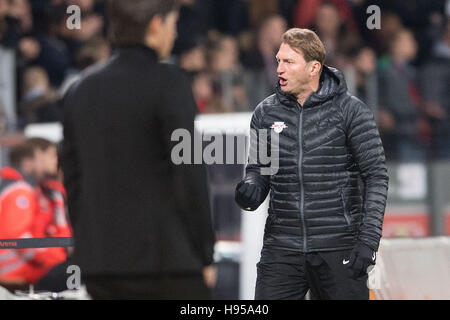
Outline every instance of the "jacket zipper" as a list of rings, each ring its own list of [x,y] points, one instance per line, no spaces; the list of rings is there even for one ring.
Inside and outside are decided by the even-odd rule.
[[[303,109],[299,103],[298,105],[300,114],[299,115],[299,126],[298,130],[299,140],[299,162],[298,167],[300,183],[300,190],[301,194],[300,205],[300,213],[303,230],[303,250],[306,254],[307,250],[307,241],[306,228],[304,214],[304,197],[303,174],[302,166],[303,156],[303,143],[302,139],[303,133],[302,135],[303,127]]]

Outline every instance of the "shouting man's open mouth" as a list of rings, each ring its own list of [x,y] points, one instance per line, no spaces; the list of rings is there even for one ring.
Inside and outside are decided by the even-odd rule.
[[[281,87],[283,87],[287,86],[288,81],[286,81],[288,80],[282,77],[279,77],[279,82]]]

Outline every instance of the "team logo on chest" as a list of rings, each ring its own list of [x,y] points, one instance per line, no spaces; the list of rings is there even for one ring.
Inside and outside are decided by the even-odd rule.
[[[274,129],[275,133],[279,134],[280,133],[284,130],[283,129],[287,128],[287,127],[284,122],[274,122],[274,123],[271,127],[271,129]]]

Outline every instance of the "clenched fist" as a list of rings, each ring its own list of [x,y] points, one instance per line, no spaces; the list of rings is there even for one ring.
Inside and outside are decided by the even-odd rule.
[[[264,199],[261,199],[263,195],[263,191],[261,187],[254,182],[242,180],[236,187],[235,196],[235,200],[238,204],[243,210],[252,211],[256,210]]]

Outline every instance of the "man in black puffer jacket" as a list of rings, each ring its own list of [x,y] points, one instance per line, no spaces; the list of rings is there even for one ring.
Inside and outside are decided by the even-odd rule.
[[[266,221],[263,248],[257,270],[256,299],[303,299],[310,288],[313,297],[321,299],[369,299],[369,290],[367,286],[368,267],[373,266],[382,232],[382,226],[387,194],[388,178],[384,152],[372,110],[361,101],[348,93],[344,77],[338,70],[324,65],[325,51],[323,44],[314,32],[306,29],[291,29],[284,34],[282,44],[277,55],[279,83],[275,94],[265,99],[255,110],[251,123],[252,135],[251,152],[255,151],[262,131],[273,130],[278,135],[279,147],[277,172],[270,175],[264,172],[270,164],[263,165],[261,161],[249,162],[246,169],[246,177],[236,186],[236,202],[245,210],[256,210],[270,193],[269,215]],[[358,177],[364,182],[364,192],[359,188]]]

